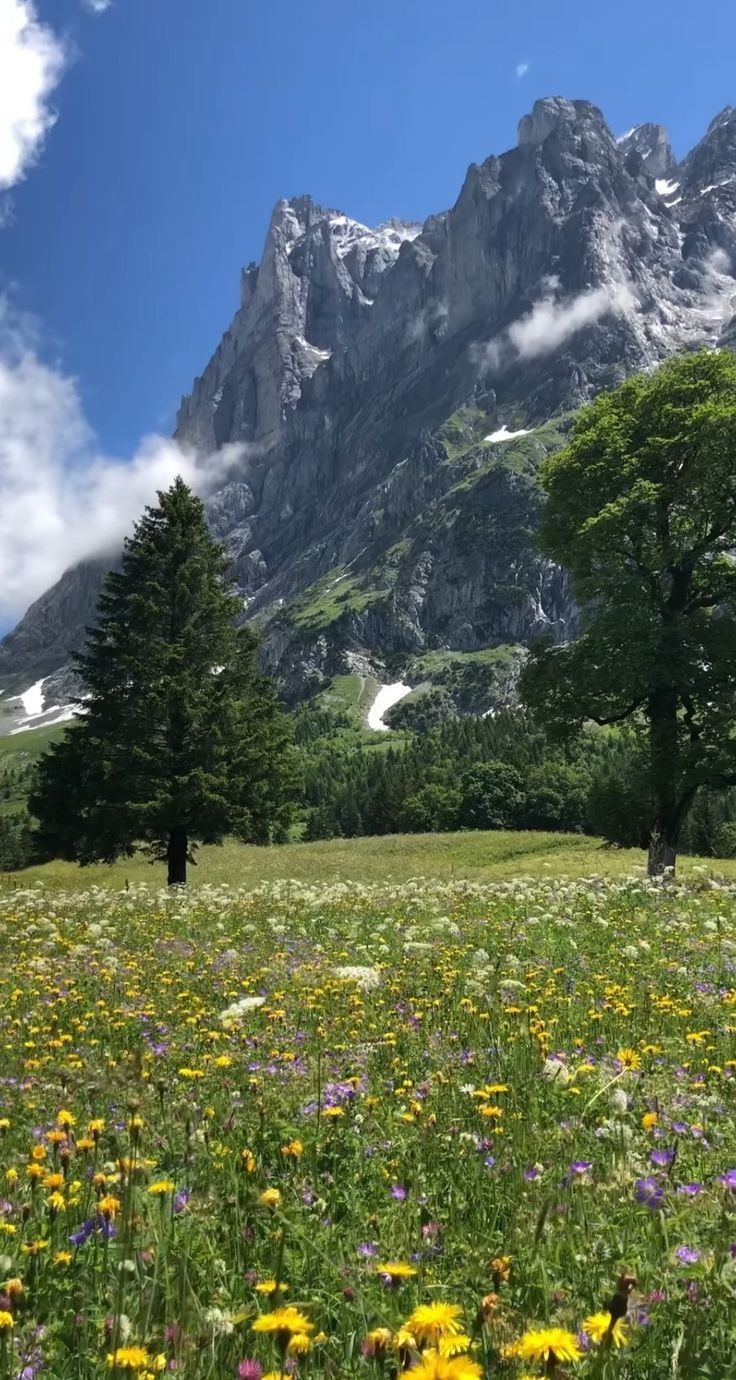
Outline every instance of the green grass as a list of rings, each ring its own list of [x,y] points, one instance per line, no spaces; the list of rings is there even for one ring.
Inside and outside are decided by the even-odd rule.
[[[370,677],[366,677],[356,674],[335,676],[332,680],[328,688],[320,693],[318,700],[323,707],[353,715],[361,722],[363,722],[379,688],[377,679]]]
[[[339,567],[290,601],[286,610],[290,622],[296,627],[305,631],[313,631],[329,626],[346,612],[361,612],[388,591],[366,587],[364,581],[357,577],[349,575]]]
[[[17,734],[0,737],[0,771],[14,759],[25,762],[37,759],[52,742],[56,741],[62,736],[64,729],[64,724],[50,727],[37,729]]]
[[[0,893],[0,1008],[3,1012],[0,1154],[3,1301],[0,1310],[0,1375],[58,1380],[237,1380],[238,1375],[320,1380],[733,1380],[736,1339],[736,1063],[734,1059],[736,890],[727,888],[561,881],[555,876],[487,884],[433,878],[403,884],[309,884],[159,895],[156,890]],[[554,860],[565,840],[495,838],[498,863],[510,866],[513,843]],[[382,843],[384,867],[412,839]],[[455,1360],[433,1354],[450,1341]],[[346,849],[351,868],[363,845]]]
[[[198,853],[198,866],[190,870],[190,886],[225,884],[251,888],[263,883],[292,879],[311,885],[339,881],[362,883],[403,882],[419,876],[437,880],[468,879],[483,882],[520,877],[624,877],[642,871],[646,859],[641,851],[609,849],[596,839],[579,835],[521,832],[462,832],[440,835],[399,835],[289,844],[279,847],[263,848],[228,842],[222,848],[204,847]],[[112,865],[98,865],[82,869],[72,863],[56,862],[3,877],[0,886],[17,887],[41,883],[52,888],[124,887],[126,883],[164,884],[166,870],[139,857]],[[712,875],[736,879],[736,860],[683,859],[679,870],[684,877]]]

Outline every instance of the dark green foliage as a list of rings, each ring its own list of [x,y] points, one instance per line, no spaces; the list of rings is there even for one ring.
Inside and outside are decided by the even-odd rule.
[[[521,711],[452,720],[423,734],[367,744],[344,716],[306,705],[297,715],[307,803],[305,839],[357,836],[364,833],[443,832],[466,828],[522,828],[598,834],[614,846],[646,847],[650,804],[637,735],[628,729],[588,729],[564,744],[552,744],[540,724]],[[736,819],[736,790],[706,791],[697,798],[683,831],[682,842],[687,851],[707,856],[727,856],[734,843],[728,826]],[[310,720],[324,732],[311,733]]]
[[[404,800],[400,820],[401,828],[407,832],[442,832],[454,830],[457,826],[463,798],[460,790],[444,784],[429,784]]]
[[[179,479],[154,508],[149,508],[125,546],[121,571],[107,576],[100,601],[98,625],[88,631],[88,645],[76,665],[89,696],[84,702],[84,712],[41,760],[29,807],[37,819],[39,853],[81,861],[109,860],[143,848],[155,859],[169,859],[169,881],[185,881],[187,856],[193,843],[220,843],[227,834],[260,844],[283,837],[289,822],[294,770],[289,723],[279,706],[272,686],[257,669],[254,633],[234,625],[241,603],[228,589],[228,559],[208,534],[202,504]]]
[[[23,810],[0,816],[0,872],[12,872],[28,866],[33,859],[33,838],[27,813]]]
[[[367,746],[358,735],[351,738],[338,718],[308,708],[301,711],[298,734],[303,746],[308,839],[365,833],[439,832],[461,828],[549,827],[578,830],[587,827],[585,804],[600,744],[587,734],[573,747],[550,749],[543,732],[525,714],[506,712],[493,717],[454,718],[427,731],[387,745],[385,739]],[[326,735],[312,738],[304,722],[318,712]]]
[[[478,764],[463,774],[460,780],[460,800],[459,822],[462,827],[473,829],[509,829],[517,826],[523,814],[525,802],[525,783],[518,769],[504,762],[492,761]]]
[[[653,374],[632,378],[611,394],[602,395],[577,416],[567,448],[546,462],[541,475],[548,498],[540,537],[543,552],[569,569],[583,617],[582,633],[573,644],[537,646],[521,679],[526,703],[542,712],[548,725],[573,732],[587,719],[602,723],[631,722],[638,737],[647,786],[650,871],[657,874],[674,863],[683,825],[699,789],[721,788],[736,782],[736,565],[732,554],[736,546],[736,357],[729,352],[702,352],[671,361]]]

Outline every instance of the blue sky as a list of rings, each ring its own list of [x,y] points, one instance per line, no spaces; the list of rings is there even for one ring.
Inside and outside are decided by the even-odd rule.
[[[519,117],[543,94],[590,98],[600,105],[616,133],[648,118],[667,124],[678,153],[698,139],[714,114],[735,97],[736,8],[706,0],[695,11],[682,0],[619,0],[615,6],[568,0],[500,4],[492,0],[352,0],[0,0],[0,7],[24,7],[63,48],[67,67],[46,100],[58,116],[11,187],[12,218],[0,231],[0,298],[34,319],[33,355],[74,393],[75,426],[92,428],[82,442],[68,441],[56,471],[79,470],[77,451],[131,458],[147,432],[169,433],[180,396],[205,364],[237,304],[240,265],[259,256],[271,208],[278,197],[305,192],[370,224],[394,214],[419,219],[454,202],[468,164],[514,144]]]
[[[722,3],[693,7],[684,3],[551,4],[530,0],[518,5],[482,0],[378,0],[358,5],[347,0],[270,0],[115,0],[106,13],[93,18],[77,0],[38,0],[38,14],[74,44],[78,54],[53,96],[59,119],[46,141],[40,163],[14,193],[15,223],[0,235],[0,272],[16,284],[17,300],[42,321],[51,348],[78,379],[88,416],[106,446],[120,453],[133,447],[143,431],[169,428],[180,396],[207,359],[237,303],[239,266],[260,253],[270,210],[277,197],[305,192],[370,224],[394,214],[419,219],[454,202],[468,163],[512,145],[518,120],[539,94],[562,94],[596,100],[617,132],[647,118],[667,123],[679,151],[696,141],[714,113],[736,96],[733,74],[736,10]],[[519,63],[530,64],[525,77],[515,76]]]

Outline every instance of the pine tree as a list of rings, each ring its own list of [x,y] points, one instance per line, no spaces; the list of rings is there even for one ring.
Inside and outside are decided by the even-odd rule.
[[[257,669],[255,634],[234,624],[242,605],[228,585],[228,558],[210,536],[201,503],[180,479],[145,514],[125,545],[121,571],[108,574],[98,606],[98,626],[88,630],[87,649],[76,658],[76,668],[87,693],[80,715],[40,762],[29,808],[38,821],[37,839],[41,853],[87,863],[129,855],[140,849],[168,863],[168,884],[186,883],[187,864],[197,843],[220,843],[227,835],[262,844],[283,836],[290,817],[294,778],[290,725],[278,703],[273,686]]]

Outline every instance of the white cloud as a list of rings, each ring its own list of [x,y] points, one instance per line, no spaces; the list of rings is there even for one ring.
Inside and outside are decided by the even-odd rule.
[[[0,191],[7,190],[21,180],[39,154],[45,136],[57,118],[48,103],[50,95],[60,80],[67,57],[64,45],[49,27],[39,21],[32,0],[0,0]]]
[[[93,14],[99,15],[105,13],[111,6],[113,0],[82,0],[84,7]]]
[[[58,579],[65,569],[81,559],[114,551],[147,504],[179,474],[202,494],[218,486],[244,453],[236,445],[205,459],[156,434],[143,439],[132,458],[125,460],[101,454],[82,408],[75,382],[40,359],[21,324],[9,322],[0,302],[0,616],[9,621]]]
[[[606,284],[588,289],[573,297],[558,298],[559,277],[549,276],[542,280],[542,295],[529,312],[514,322],[496,339],[471,345],[470,358],[478,367],[481,374],[493,372],[513,358],[534,359],[556,350],[580,330],[610,314],[619,315],[636,309],[638,304],[631,287],[622,274],[618,274]]]
[[[585,326],[592,324],[611,312],[619,312],[631,304],[631,295],[623,285],[606,285],[585,291],[574,297],[561,300],[546,296],[536,302],[528,314],[512,324],[508,330],[508,338],[521,359],[531,359],[555,350]]]
[[[530,63],[526,61],[516,64],[515,73],[516,77],[520,79],[525,77],[530,69]]]

